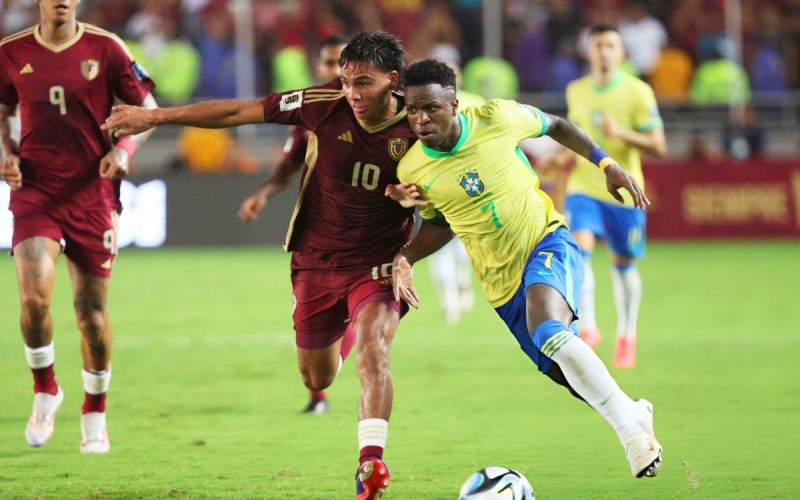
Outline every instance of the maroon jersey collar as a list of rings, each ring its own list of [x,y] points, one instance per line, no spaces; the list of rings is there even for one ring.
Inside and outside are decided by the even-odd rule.
[[[398,100],[398,106],[401,108],[395,116],[388,120],[374,127],[367,124],[363,121],[359,119],[356,119],[359,125],[367,132],[371,134],[382,131],[394,125],[402,120],[406,119],[406,109],[404,105],[403,94],[395,92],[392,93]]]
[[[77,43],[82,36],[85,30],[84,23],[77,23],[78,28],[75,36],[69,40],[59,45],[56,45],[48,42],[40,35],[40,25],[38,25],[34,28],[33,33],[36,41],[45,48],[55,53],[59,53],[69,48]]]

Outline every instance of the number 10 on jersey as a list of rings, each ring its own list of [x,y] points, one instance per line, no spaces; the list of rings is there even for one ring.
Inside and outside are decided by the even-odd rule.
[[[352,186],[357,187],[360,185],[369,190],[373,190],[377,188],[379,183],[380,170],[379,167],[373,164],[365,164],[362,171],[362,162],[355,162],[351,183]]]

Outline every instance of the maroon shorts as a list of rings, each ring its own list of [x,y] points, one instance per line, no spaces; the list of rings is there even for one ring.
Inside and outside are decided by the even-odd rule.
[[[46,237],[64,243],[63,253],[81,270],[98,277],[106,279],[110,277],[112,265],[117,252],[117,225],[119,214],[115,211],[85,211],[72,209],[68,207],[59,207],[44,213],[33,213],[14,218],[13,223],[12,249],[24,240],[35,237]]]
[[[407,312],[408,306],[403,302],[398,302],[394,298],[391,280],[391,263],[353,270],[305,268],[302,258],[292,253],[293,317],[297,346],[304,349],[322,349],[330,346],[343,336],[347,327],[355,322],[361,310],[368,304],[376,302],[386,303],[396,310],[401,317]]]

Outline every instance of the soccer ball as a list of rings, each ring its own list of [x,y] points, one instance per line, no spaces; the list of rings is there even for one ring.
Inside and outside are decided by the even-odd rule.
[[[535,500],[532,487],[526,478],[516,471],[503,467],[487,467],[469,477],[460,490],[459,500]]]

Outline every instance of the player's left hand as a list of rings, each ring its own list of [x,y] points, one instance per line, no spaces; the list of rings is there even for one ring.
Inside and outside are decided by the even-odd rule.
[[[405,256],[401,252],[396,255],[393,261],[392,270],[393,286],[394,296],[397,301],[403,300],[413,307],[419,310],[419,298],[413,287],[413,268]]]
[[[608,113],[604,113],[601,119],[600,130],[603,136],[607,138],[617,138],[619,135],[620,126],[618,122],[614,117],[614,116]]]
[[[104,131],[116,129],[114,133],[115,137],[120,138],[141,133],[155,126],[151,119],[151,113],[158,110],[149,110],[140,106],[120,105],[112,107],[112,113],[101,127]]]
[[[125,149],[115,146],[111,151],[102,158],[99,171],[100,173],[100,177],[104,179],[118,180],[127,175],[130,158],[128,153]]]
[[[619,203],[624,203],[624,199],[618,189],[626,189],[631,195],[635,208],[645,209],[650,203],[643,190],[636,180],[629,174],[616,164],[610,164],[604,170],[606,177],[606,184],[609,192]]]
[[[386,186],[385,192],[385,196],[389,197],[405,208],[412,208],[416,206],[425,206],[429,204],[428,201],[421,199],[421,194],[416,186],[407,182],[403,182],[394,185],[390,184]]]

